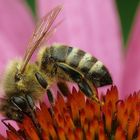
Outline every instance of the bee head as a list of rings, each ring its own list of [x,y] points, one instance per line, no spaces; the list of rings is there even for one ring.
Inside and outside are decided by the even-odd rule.
[[[5,116],[10,119],[12,120],[16,120],[17,121],[22,122],[23,119],[25,114],[29,116],[30,116],[32,111],[34,110],[35,106],[34,101],[33,103],[32,97],[31,97],[27,95],[22,95],[24,96],[12,96],[11,98],[5,99],[2,100],[0,108],[1,111],[4,115]]]
[[[24,116],[23,112],[20,111],[22,110],[18,110],[20,109],[16,107],[15,104],[14,105],[12,101],[11,103],[11,99],[8,98],[6,99],[1,100],[0,109],[1,113],[6,117],[11,120],[15,120],[21,122],[23,120]]]

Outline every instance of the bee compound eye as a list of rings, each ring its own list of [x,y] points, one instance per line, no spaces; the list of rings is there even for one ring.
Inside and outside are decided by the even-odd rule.
[[[24,114],[22,112],[18,111],[13,111],[10,118],[13,120],[15,120],[21,122],[23,120],[24,116]]]
[[[7,118],[10,118],[8,119],[19,121],[19,122],[23,120],[24,116],[24,114],[20,111],[14,110],[12,109],[11,111],[6,113]]]
[[[15,76],[15,82],[19,82],[17,81],[21,80],[22,75],[20,73],[16,73]]]
[[[24,116],[25,115],[21,112],[17,112],[15,118],[16,116],[16,120],[21,121],[23,120]]]
[[[12,98],[11,96],[11,101],[16,108],[17,106],[17,110],[18,109],[21,111],[26,111],[27,107],[27,104],[25,99],[21,96],[18,97],[14,96]]]

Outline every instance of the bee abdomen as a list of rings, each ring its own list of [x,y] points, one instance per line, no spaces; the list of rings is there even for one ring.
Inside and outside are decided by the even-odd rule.
[[[79,64],[79,63],[85,54],[85,52],[77,48],[69,47],[71,46],[59,45],[54,45],[50,47],[49,52],[49,53],[51,57],[52,58],[57,62],[64,62],[72,67],[73,67],[77,68]]]
[[[51,46],[49,50],[50,50],[50,54],[51,58],[55,59],[53,60],[60,62],[58,61],[63,62],[65,62],[67,55],[68,48],[66,46],[62,45],[53,45],[55,46]]]
[[[112,79],[110,75],[110,74],[107,69],[103,64],[102,62],[98,60],[95,64],[92,65],[92,66],[86,75],[86,77],[90,80],[98,87],[99,87],[107,85],[112,84]]]
[[[85,53],[85,54],[81,59],[78,66],[77,67],[78,70],[83,73],[86,78],[88,79],[98,87],[104,86],[105,85],[112,84],[112,80],[110,75],[108,71],[101,61],[100,61],[88,53]]]
[[[99,87],[113,83],[112,82],[112,80],[110,75],[108,71],[101,61],[98,60],[94,57],[88,53],[86,53],[83,51],[77,48],[73,48],[69,54],[68,54],[65,62],[69,65],[77,70],[82,73],[85,77],[86,78],[96,85],[98,87]]]
[[[112,80],[110,75],[108,71],[101,61],[100,61],[88,53],[85,52],[77,48],[69,47],[71,46],[59,45],[54,45],[49,48],[46,49],[45,53],[43,58],[45,58],[43,62],[42,60],[42,67],[43,69],[43,66],[47,67],[51,61],[52,58],[54,62],[52,63],[59,62],[63,62],[74,68],[78,71],[82,73],[85,77],[86,78],[96,85],[98,87],[104,86],[105,85],[112,84]],[[44,62],[44,64],[43,63]]]
[[[89,54],[90,53],[85,53],[85,55],[84,55],[79,63],[78,68],[80,71],[86,75],[94,64],[97,62],[97,59]]]
[[[55,63],[56,62],[65,62],[67,55],[67,50],[68,52],[67,48],[69,48],[63,45],[55,44],[57,45],[53,45],[50,47],[46,47],[44,50],[42,55],[40,68],[43,70],[46,70],[50,65]]]
[[[66,48],[68,49],[67,53],[67,57],[65,62],[69,65],[75,68],[77,68],[79,64],[79,63],[85,54],[85,52],[77,48],[72,48],[71,50],[71,47]]]

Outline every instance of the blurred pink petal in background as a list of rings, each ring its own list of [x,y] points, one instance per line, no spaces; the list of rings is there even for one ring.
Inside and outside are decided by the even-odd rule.
[[[33,18],[29,10],[23,1],[19,0],[1,0],[0,3],[0,43],[1,51],[3,52],[5,52],[0,55],[0,65],[1,69],[3,67],[2,65],[6,66],[7,60],[11,60],[11,58],[17,57],[20,52],[21,56],[25,50],[26,45],[33,30],[34,26]],[[13,57],[10,56],[14,54],[16,55]],[[1,72],[2,70],[2,69],[0,70]]]
[[[133,27],[129,38],[128,45],[128,49],[126,55],[126,59],[125,61],[123,78],[122,89],[121,93],[122,93],[124,98],[125,97],[129,94],[127,93],[134,93],[132,92],[140,90],[140,8],[139,8],[136,15],[136,19],[135,19]]]
[[[0,71],[1,73],[2,71],[5,67],[7,62],[16,56],[17,56],[18,52],[14,45],[8,40],[6,36],[4,36],[1,32],[0,34],[0,49],[2,53],[1,52],[0,59]],[[2,75],[2,73],[0,75],[1,77]]]

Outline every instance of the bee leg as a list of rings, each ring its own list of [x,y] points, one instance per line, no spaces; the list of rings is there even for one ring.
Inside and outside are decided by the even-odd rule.
[[[49,90],[51,89],[47,89],[47,95],[50,103],[53,104],[54,103],[54,99],[51,91]]]
[[[36,71],[35,76],[40,85],[45,89],[47,89],[47,94],[50,104],[53,104],[54,102],[53,96],[50,90],[48,89],[47,88],[48,84],[46,80],[46,78],[45,80],[39,72],[37,72]]]
[[[35,76],[40,85],[45,89],[47,88],[48,84],[46,80],[47,79],[43,79],[45,78],[38,72],[37,73],[36,71]]]
[[[87,80],[84,78],[78,83],[78,85],[81,90],[82,91],[87,94],[86,95],[86,96],[95,101],[101,105],[103,105],[103,103],[98,99],[97,94],[97,88]]]
[[[64,63],[60,63],[62,62],[58,63],[57,62],[57,66],[61,69],[67,74],[68,74],[71,79],[72,77],[72,81],[73,79],[76,83],[77,82],[81,79],[84,78],[84,75],[82,74],[81,73],[70,66]]]
[[[85,95],[93,100],[94,100],[99,103],[100,102],[98,98],[96,97],[96,93],[95,88],[93,91],[91,87],[85,78],[84,75],[70,66],[64,63],[57,63],[58,67],[60,68],[71,77],[73,81],[75,81],[78,85],[80,89]]]
[[[58,84],[57,85],[59,89],[65,98],[66,97],[67,97],[70,93],[69,89],[66,83],[67,82],[60,81],[56,83]]]
[[[81,73],[70,66],[64,63],[58,63],[57,65],[66,73],[67,73],[72,80],[76,82],[81,90],[82,91],[84,92],[87,97],[91,97],[93,93],[92,92],[92,91],[90,87],[86,81],[84,77]]]
[[[33,101],[31,96],[27,95],[25,95],[25,98],[27,102],[28,107],[30,114],[31,117],[34,124],[36,128],[36,130],[40,138],[42,139],[42,134],[41,136],[42,133],[42,129],[41,131],[40,125],[37,119],[36,118],[35,109],[35,105]]]
[[[31,96],[27,95],[25,95],[25,97],[27,101],[28,106],[33,110],[35,110],[35,104]]]
[[[54,98],[52,93],[49,88],[48,90],[47,88],[47,96],[51,106],[49,109],[50,112],[53,116],[54,114],[53,108],[54,104]]]

